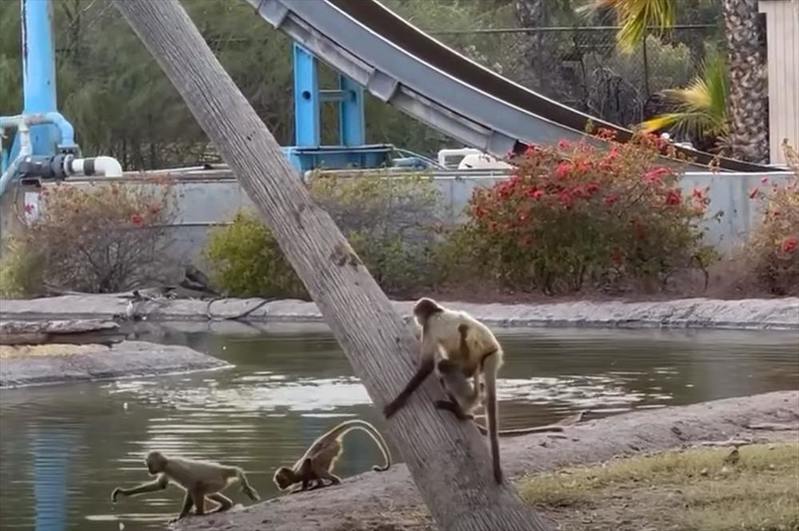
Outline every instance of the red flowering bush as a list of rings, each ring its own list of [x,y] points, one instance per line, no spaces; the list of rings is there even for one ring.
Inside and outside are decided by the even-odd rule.
[[[661,166],[658,157],[662,147],[655,137],[641,136],[626,144],[612,142],[609,151],[602,151],[586,143],[571,144],[563,141],[556,147],[529,148],[525,154],[510,159],[517,169],[511,178],[490,188],[476,189],[469,203],[470,220],[456,239],[480,272],[491,272],[500,283],[522,289],[539,289],[549,294],[580,290],[587,280],[599,288],[628,279],[664,282],[673,271],[699,261],[701,266],[709,255],[709,248],[702,245],[702,232],[698,227],[709,202],[705,190],[695,190],[686,196],[679,187],[680,175],[673,169]]]
[[[761,186],[752,190],[750,197],[763,205],[763,219],[747,243],[746,250],[748,257],[750,271],[754,274],[755,280],[771,293],[778,295],[799,295],[799,158],[795,150],[785,145],[786,158],[795,175],[788,183],[781,185],[770,183],[764,178]]]
[[[163,280],[168,265],[165,258],[165,248],[169,243],[167,226],[173,216],[173,188],[167,181],[151,179],[145,184],[108,183],[87,185],[61,184],[43,188],[40,194],[39,207],[40,214],[15,241],[14,249],[40,264],[41,276],[40,283],[56,289],[106,293],[122,291],[145,283]]]

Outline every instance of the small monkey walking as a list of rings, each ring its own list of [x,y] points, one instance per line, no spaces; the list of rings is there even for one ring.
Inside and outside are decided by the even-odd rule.
[[[315,440],[301,458],[291,467],[280,467],[274,474],[273,481],[280,490],[284,490],[297,483],[302,484],[291,493],[320,488],[341,483],[340,478],[331,472],[343,449],[342,440],[347,433],[354,430],[361,430],[371,437],[382,453],[385,461],[385,466],[373,466],[374,471],[387,471],[391,464],[391,457],[388,447],[379,431],[371,424],[362,420],[355,419],[344,421],[332,428]],[[325,479],[331,481],[329,485],[323,484]],[[314,486],[309,488],[310,482],[314,482]]]
[[[404,406],[411,394],[418,388],[431,372],[436,371],[450,399],[435,401],[435,407],[451,411],[460,420],[473,420],[472,412],[484,397],[494,477],[497,483],[502,483],[503,477],[500,462],[498,435],[498,410],[496,396],[497,373],[503,362],[503,349],[489,328],[465,312],[447,309],[431,298],[422,298],[417,301],[413,311],[421,344],[420,360],[417,371],[397,397],[383,408],[387,419]]]
[[[253,501],[259,501],[258,493],[250,485],[243,470],[239,467],[227,466],[212,462],[192,460],[174,457],[169,458],[157,451],[151,451],[145,459],[149,474],[158,477],[153,481],[129,489],[115,488],[111,496],[112,502],[116,502],[119,495],[129,496],[166,489],[171,480],[186,491],[181,512],[173,521],[179,520],[187,516],[192,506],[195,506],[197,515],[205,515],[205,497],[215,502],[219,505],[212,513],[225,511],[234,506],[232,500],[219,492],[237,479],[240,483],[243,491]]]

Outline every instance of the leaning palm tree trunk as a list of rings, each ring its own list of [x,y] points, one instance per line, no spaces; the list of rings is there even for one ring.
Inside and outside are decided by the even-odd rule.
[[[395,396],[412,372],[411,352],[419,345],[327,213],[315,204],[283,154],[277,142],[227,74],[177,0],[114,0],[115,4],[185,100],[196,119],[220,151],[270,227],[284,253],[315,300],[373,401],[381,405]],[[436,522],[444,530],[537,530],[545,528],[539,517],[523,504],[509,485],[494,485],[486,444],[473,424],[457,422],[453,416],[443,415],[431,405],[437,382],[429,381],[416,398],[389,423],[388,433],[401,454]]]
[[[762,29],[759,19],[758,0],[723,0],[722,4],[728,52],[728,63],[730,75],[729,92],[729,140],[733,157],[760,163],[768,162],[769,150],[768,123],[768,92],[766,58],[765,50],[761,43]]]

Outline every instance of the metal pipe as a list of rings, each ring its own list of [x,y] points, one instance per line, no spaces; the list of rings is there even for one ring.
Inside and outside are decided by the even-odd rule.
[[[10,164],[0,177],[0,198],[4,193],[6,188],[12,177],[16,172],[21,162],[32,154],[32,145],[30,137],[30,132],[27,124],[24,120],[17,123],[17,137],[19,140],[19,154]]]
[[[23,114],[29,114],[53,112],[57,111],[55,53],[53,33],[53,8],[51,0],[21,0],[23,88]],[[31,127],[31,139],[34,155],[52,155],[58,142],[56,126],[51,123]]]
[[[58,148],[63,151],[73,151],[77,149],[74,138],[74,128],[61,113],[53,111],[49,112],[35,113],[8,116],[0,116],[0,131],[7,129],[18,129],[20,124],[24,123],[31,128],[43,124],[50,124],[54,125],[59,129],[61,138]]]

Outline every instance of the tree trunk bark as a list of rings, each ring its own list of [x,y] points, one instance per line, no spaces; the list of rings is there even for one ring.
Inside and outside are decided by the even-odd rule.
[[[413,372],[415,363],[409,354],[419,348],[416,340],[327,213],[315,204],[271,134],[212,53],[178,0],[113,0],[119,10],[165,72],[260,211],[285,254],[320,309],[374,403],[382,405],[395,396]],[[431,402],[443,394],[432,377],[413,400],[388,423],[388,433],[399,450],[436,522],[445,530],[531,530],[546,529],[540,518],[522,503],[510,485],[494,485],[487,445],[475,427],[436,410]]]
[[[729,141],[733,156],[740,159],[760,163],[768,162],[769,155],[768,100],[768,90],[766,54],[762,41],[762,27],[758,10],[758,0],[723,0],[722,6],[726,37],[730,77],[728,103],[730,127]]]

